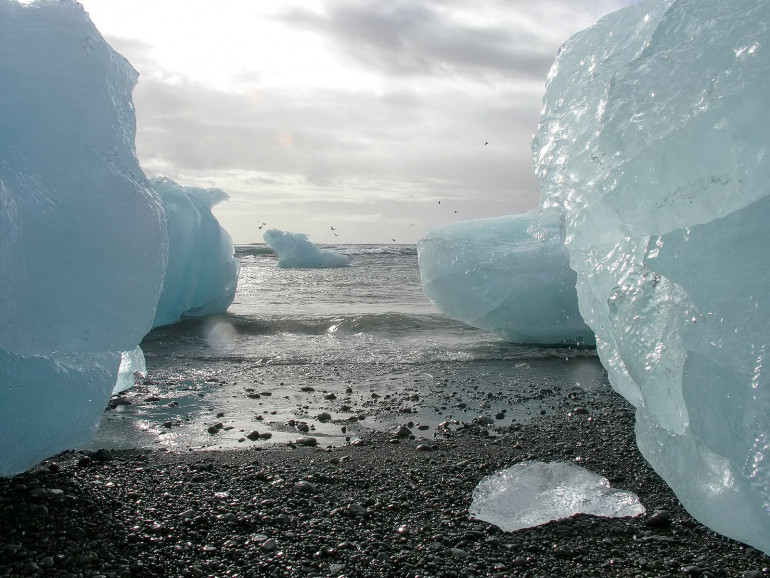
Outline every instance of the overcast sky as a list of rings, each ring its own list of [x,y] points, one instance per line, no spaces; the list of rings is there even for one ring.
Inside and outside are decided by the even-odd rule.
[[[531,162],[530,139],[536,129],[546,76],[560,44],[604,15],[632,2],[628,0],[153,0],[80,0],[103,35],[141,73],[134,95],[137,118],[137,154],[147,176],[166,175],[181,184],[222,188],[231,198],[214,211],[236,243],[260,242],[267,227],[305,233],[316,243],[413,243],[433,226],[455,221],[523,212],[538,205],[538,194]]]

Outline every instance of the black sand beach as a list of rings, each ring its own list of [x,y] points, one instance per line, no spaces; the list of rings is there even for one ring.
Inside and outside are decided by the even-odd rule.
[[[414,433],[431,439],[401,437],[371,431],[359,444],[333,448],[295,444],[256,449],[208,452],[125,451],[61,454],[22,475],[0,481],[0,576],[146,577],[151,576],[438,576],[734,576],[746,578],[765,575],[770,559],[754,549],[717,535],[692,519],[635,449],[631,408],[617,395],[587,393],[584,399],[566,400],[553,415],[503,428],[472,425]],[[509,534],[467,515],[473,489],[484,476],[523,460],[571,460],[610,479],[613,486],[637,493],[648,512],[639,518],[607,519],[584,515]]]

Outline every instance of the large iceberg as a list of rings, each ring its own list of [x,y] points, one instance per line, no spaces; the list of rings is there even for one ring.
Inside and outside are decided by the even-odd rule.
[[[138,344],[152,326],[174,322],[184,315],[198,315],[225,310],[232,301],[239,269],[230,238],[210,212],[213,205],[227,197],[221,190],[182,187],[167,179],[146,180],[134,152],[135,120],[131,94],[138,73],[104,41],[80,5],[72,0],[40,0],[28,6],[9,0],[0,0],[0,136],[0,434],[0,475],[16,474],[54,453],[85,443],[94,435],[111,393],[133,386],[134,373],[144,371],[144,358]]]
[[[168,249],[168,259],[163,288],[158,304],[153,325],[158,326],[170,324],[178,321],[184,316],[201,316],[226,310],[233,301],[241,263],[235,258],[232,239],[211,212],[212,207],[229,197],[219,189],[206,189],[182,186],[167,178],[158,177],[150,179],[150,184],[161,200],[165,211],[169,242]]]
[[[349,265],[349,256],[329,250],[323,250],[309,240],[307,234],[287,232],[276,229],[269,229],[263,235],[263,239],[267,245],[277,252],[279,257],[278,266],[284,268],[323,268],[344,267]]]
[[[73,1],[45,1],[26,6],[10,0],[0,0],[0,67],[4,78],[0,85],[0,329],[0,475],[15,473],[54,453],[90,439],[116,382],[122,351],[132,351],[151,327],[165,271],[167,238],[162,205],[143,174],[134,153],[135,122],[130,93],[138,76],[129,63],[106,44],[79,4]]]
[[[580,312],[596,334],[599,354],[614,388],[635,405],[638,448],[694,516],[717,531],[770,553],[770,376],[763,366],[770,339],[770,226],[770,160],[767,131],[770,126],[770,3],[757,0],[651,0],[617,12],[569,40],[561,49],[549,76],[540,125],[533,143],[533,154],[542,194],[542,207],[564,211],[570,264],[577,271]]]
[[[570,267],[567,252],[563,242],[563,225],[559,211],[531,211],[525,214],[455,223],[432,229],[418,242],[418,256],[423,292],[438,308],[449,316],[472,326],[490,331],[508,340],[520,343],[594,345],[594,337],[580,315],[575,287],[576,275]]]

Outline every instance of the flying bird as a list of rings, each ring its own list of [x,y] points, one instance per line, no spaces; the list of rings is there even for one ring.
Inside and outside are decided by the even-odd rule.
[[[330,227],[331,230],[334,231],[335,231],[335,228],[334,227]]]

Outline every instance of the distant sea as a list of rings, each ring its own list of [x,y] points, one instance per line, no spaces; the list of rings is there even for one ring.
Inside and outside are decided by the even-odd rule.
[[[91,447],[167,447],[171,449],[237,447],[281,443],[311,434],[322,444],[337,445],[350,442],[362,428],[390,428],[407,421],[427,432],[444,420],[468,421],[480,415],[491,415],[500,424],[533,419],[552,410],[556,400],[575,390],[608,390],[606,376],[593,349],[521,346],[504,342],[494,335],[447,318],[426,299],[421,288],[415,245],[335,245],[320,247],[350,256],[349,267],[318,269],[287,269],[276,267],[277,255],[265,245],[238,245],[235,252],[242,265],[236,298],[226,313],[200,319],[194,318],[153,330],[142,342],[148,374],[106,411],[99,432]],[[253,442],[244,436],[254,430],[267,435]]]

